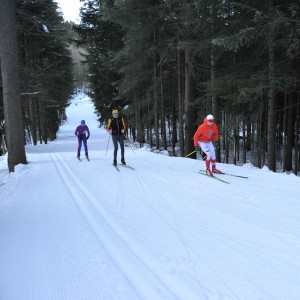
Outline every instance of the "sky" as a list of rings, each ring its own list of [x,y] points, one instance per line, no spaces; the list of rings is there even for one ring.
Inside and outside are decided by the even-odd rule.
[[[178,157],[170,157],[163,151],[155,153],[146,145],[140,149],[132,142],[125,147],[125,160],[134,170],[119,165],[119,172],[112,166],[113,148],[110,136],[104,128],[99,126],[98,117],[91,99],[83,93],[77,93],[67,110],[67,121],[61,126],[56,140],[47,144],[26,145],[27,165],[18,165],[14,174],[7,171],[7,156],[0,156],[0,299],[11,300],[175,300],[300,300],[300,202],[299,177],[292,174],[274,173],[265,168],[259,169],[250,164],[239,166],[218,163],[218,168],[229,174],[249,177],[244,178],[227,175],[216,175],[228,184],[198,173],[204,168],[204,161]],[[92,132],[88,142],[90,161],[85,160],[82,150],[82,162],[76,159],[77,141],[73,131],[83,118]],[[121,155],[118,150],[118,163]]]
[[[65,21],[73,21],[74,23],[78,23],[80,22],[79,13],[80,7],[81,5],[79,0],[55,0],[59,5],[63,13]]]

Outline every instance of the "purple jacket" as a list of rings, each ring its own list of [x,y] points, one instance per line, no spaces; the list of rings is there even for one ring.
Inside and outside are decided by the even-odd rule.
[[[87,125],[80,125],[78,126],[77,126],[75,131],[75,135],[80,138],[89,138],[90,134],[89,129]],[[86,135],[87,133],[87,137]]]

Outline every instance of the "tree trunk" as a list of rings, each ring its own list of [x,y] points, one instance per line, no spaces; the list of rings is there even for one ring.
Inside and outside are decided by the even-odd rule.
[[[178,113],[179,133],[180,153],[180,154],[183,158],[184,154],[184,135],[183,116],[183,107],[182,98],[182,94],[181,71],[181,60],[180,49],[178,49],[177,54],[177,76],[178,96]]]
[[[234,128],[233,133],[234,131],[233,140],[233,162],[235,166],[237,164],[238,148],[238,130],[234,123],[235,123],[235,117],[233,123],[234,124]]]
[[[298,93],[297,100],[297,104],[296,121],[296,125],[295,130],[296,134],[295,145],[295,169],[294,174],[297,175],[297,173],[299,170],[299,156],[300,152],[299,145],[299,121],[300,105],[299,101],[300,95],[300,93]]]
[[[137,142],[140,142],[141,138],[140,121],[140,105],[137,95],[136,91],[134,91],[133,94],[134,103],[135,115],[135,126],[134,126],[136,129]]]
[[[285,135],[287,136],[286,147],[285,152],[285,156],[284,167],[285,165],[284,171],[292,171],[292,153],[294,138],[294,113],[295,109],[293,105],[295,102],[292,97],[295,95],[288,94],[287,105],[287,118],[286,122],[287,122]]]
[[[20,163],[25,164],[27,163],[25,151],[24,134],[22,114],[22,109],[20,91],[20,85],[18,63],[18,56],[17,39],[15,15],[15,1],[11,0],[1,0],[0,19],[0,46],[1,66],[3,90],[3,96],[4,114],[6,130],[8,154],[8,166],[9,172],[13,172],[16,165]]]
[[[34,145],[37,145],[37,127],[36,116],[35,103],[36,99],[34,98],[35,99],[30,98],[29,101],[29,105],[30,123],[30,127],[31,131],[32,139]]]
[[[268,42],[269,64],[269,79],[268,102],[268,122],[267,145],[267,161],[269,169],[276,172],[276,117],[275,113],[276,95],[274,83],[275,79],[275,59],[274,36],[273,29],[274,7],[274,0],[269,0],[269,14],[270,18],[269,22],[270,22],[268,35]]]
[[[224,128],[223,134],[225,138],[224,145],[225,152],[224,155],[224,159],[225,163],[229,163],[229,136],[228,131],[229,125],[228,118],[229,118],[228,114],[225,114],[224,112],[223,120],[224,124],[223,128]],[[226,127],[226,131],[225,129]]]
[[[192,84],[191,59],[191,55],[187,49],[185,52],[185,152],[185,156],[194,150],[194,146],[193,137],[196,129],[195,122],[195,115],[194,108],[192,105]],[[192,158],[196,158],[196,154],[194,154],[189,157]]]
[[[247,145],[246,132],[246,123],[244,120],[242,124],[243,140],[242,156],[242,161],[244,165],[246,162]]]
[[[158,100],[157,81],[157,66],[156,55],[156,51],[154,51],[153,62],[153,68],[154,75],[153,73],[154,95],[154,122],[155,130],[156,146],[156,150],[159,150],[159,128],[158,109]],[[154,46],[156,42],[155,34],[154,37]]]
[[[177,141],[177,129],[176,122],[177,124],[176,115],[176,102],[172,100],[171,107],[171,118],[170,116],[172,123],[172,146],[173,156],[176,156],[176,151],[175,149]],[[173,95],[174,97],[171,99],[175,99],[176,97],[177,96]]]
[[[162,132],[161,132],[163,144],[164,150],[167,150],[167,146],[166,129],[166,118],[165,103],[163,87],[163,71],[161,63],[159,68],[160,72],[160,82],[161,106],[161,128]]]
[[[152,121],[153,117],[151,109],[151,97],[150,92],[147,92],[147,110],[148,116],[147,121],[148,119],[147,125],[148,129],[147,134],[147,139],[150,145],[151,150],[153,146],[153,137],[152,126],[153,122]]]
[[[216,74],[216,63],[215,48],[213,44],[211,44],[211,97],[212,113],[217,124],[220,124],[218,114],[218,107],[216,90],[215,86]],[[211,24],[211,30],[212,36],[214,35],[215,27],[216,14],[216,10],[215,8],[216,4],[215,1],[212,1],[212,5]],[[216,154],[216,158],[219,163],[220,161],[220,148],[215,148]]]
[[[139,108],[142,118],[140,118],[140,147],[141,149],[144,145],[145,141],[145,120],[146,116],[145,115],[144,110],[141,106],[141,103],[139,103]]]
[[[36,100],[35,106],[37,121],[37,138],[40,144],[42,144],[42,136],[41,119],[41,115],[40,102],[38,98]]]

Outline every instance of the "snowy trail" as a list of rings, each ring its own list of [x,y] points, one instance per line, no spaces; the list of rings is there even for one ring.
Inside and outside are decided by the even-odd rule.
[[[107,153],[108,134],[103,128],[99,128],[93,105],[87,95],[78,94],[67,109],[68,122],[61,127],[56,141],[45,145],[27,146],[28,166],[17,166],[15,173],[8,175],[4,159],[0,157],[0,182],[4,182],[0,189],[0,300],[129,300],[145,299],[166,300],[170,299],[187,300],[300,300],[300,202],[299,177],[283,174],[277,174],[248,165],[242,167],[220,164],[220,169],[226,172],[250,177],[246,179],[223,175],[222,177],[231,184],[224,184],[201,175],[197,172],[204,167],[205,162],[151,153],[145,148],[132,150],[126,146],[126,162],[137,170],[133,170],[120,166],[120,173],[111,166],[113,146],[110,140]],[[81,119],[85,119],[92,133],[88,142],[91,161],[76,159],[76,139],[73,131]]]
[[[120,268],[133,287],[136,292],[140,295],[141,299],[158,299],[162,297],[165,299],[184,299],[188,296],[189,300],[198,299],[200,295],[196,295],[181,282],[167,274],[164,273],[161,266],[156,263],[154,258],[147,253],[119,227],[100,205],[96,198],[83,186],[79,180],[64,162],[59,155],[54,154],[53,162],[60,161],[56,165],[58,169],[59,173],[70,192],[73,196],[82,213],[99,240],[112,258]],[[86,206],[88,200],[90,207]],[[139,274],[143,274],[144,277],[140,277]],[[205,299],[204,294],[200,298]],[[160,287],[163,283],[164,287]],[[161,290],[159,294],[157,290]],[[174,297],[170,298],[171,294]]]

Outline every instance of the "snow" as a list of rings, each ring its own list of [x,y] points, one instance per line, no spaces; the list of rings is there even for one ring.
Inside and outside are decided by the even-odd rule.
[[[44,32],[49,33],[49,31],[46,25],[42,24],[42,25]]]
[[[46,145],[26,146],[28,165],[18,165],[14,173],[8,174],[6,163],[7,157],[0,157],[0,202],[0,299],[7,300],[85,300],[144,299],[155,300],[166,299],[253,300],[300,299],[300,203],[299,176],[271,172],[266,168],[258,169],[249,164],[240,167],[224,164],[217,165],[224,172],[250,177],[246,179],[225,175],[217,175],[231,184],[212,179],[198,173],[204,166],[204,161],[155,154],[146,147],[132,150],[127,144],[126,150],[126,162],[136,170],[119,166],[120,173],[112,166],[113,147],[110,139],[107,153],[108,133],[99,125],[93,104],[85,94],[78,93],[67,110],[68,121],[61,127],[56,141]],[[76,159],[77,140],[74,135],[75,128],[84,118],[92,133],[88,142],[91,161]]]

